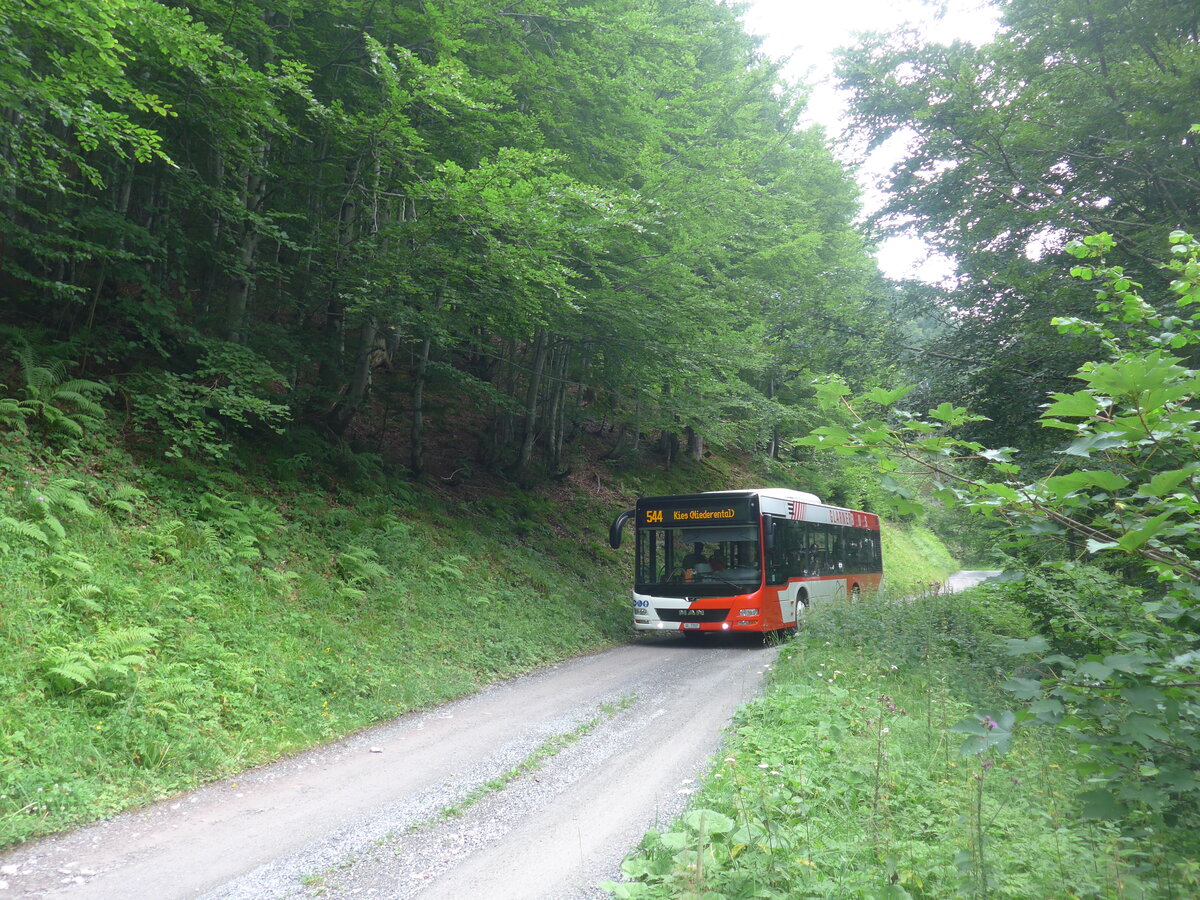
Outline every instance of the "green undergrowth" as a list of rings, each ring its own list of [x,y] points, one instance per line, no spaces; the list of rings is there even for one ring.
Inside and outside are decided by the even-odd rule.
[[[628,881],[605,885],[617,898],[904,898],[1195,897],[1197,872],[1168,859],[1188,858],[1150,841],[1122,834],[1111,824],[1083,818],[1077,796],[1085,787],[1074,772],[1076,745],[1043,726],[1026,726],[1013,732],[1002,705],[1013,702],[998,686],[1007,661],[998,644],[1033,633],[1031,618],[1020,606],[970,594],[822,606],[811,612],[801,635],[781,648],[766,694],[739,712],[721,760],[714,764],[687,813],[666,829],[650,832],[622,868]],[[995,708],[986,720],[976,710]]]
[[[882,541],[887,589],[900,596],[927,589],[931,584],[945,582],[949,575],[961,568],[939,537],[926,527],[916,524],[889,523],[885,520],[882,526]]]
[[[473,691],[483,684],[622,640],[629,629],[624,559],[604,543],[610,511],[582,496],[554,502],[529,492],[467,501],[377,478],[353,492],[294,478],[284,485],[222,472],[172,472],[144,467],[107,445],[52,462],[36,456],[22,435],[0,438],[0,643],[0,846],[110,814]]]

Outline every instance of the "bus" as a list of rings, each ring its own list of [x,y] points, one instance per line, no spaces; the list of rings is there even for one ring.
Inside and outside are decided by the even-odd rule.
[[[879,517],[871,513],[825,505],[812,493],[783,489],[758,489],[642,498],[615,518],[610,529],[610,546],[620,548],[624,526],[633,519],[635,534],[633,620],[636,631],[678,631],[687,636],[726,632],[770,632],[796,628],[806,606],[823,600],[852,599],[880,589],[883,576]]]

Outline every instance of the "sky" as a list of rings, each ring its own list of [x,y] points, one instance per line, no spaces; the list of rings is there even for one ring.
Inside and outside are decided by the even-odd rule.
[[[785,71],[790,79],[803,81],[813,89],[808,108],[811,119],[823,125],[835,142],[841,129],[845,101],[836,89],[833,77],[834,51],[854,43],[856,33],[863,31],[892,31],[910,23],[918,28],[931,40],[945,42],[960,39],[982,44],[995,33],[996,11],[984,0],[855,0],[751,0],[742,21],[748,31],[763,38],[762,50],[773,58],[790,60]],[[893,278],[915,278],[931,282],[942,282],[954,273],[951,261],[930,254],[928,249],[916,236],[891,238],[882,244],[877,255],[883,274]],[[888,168],[890,160],[886,151],[864,164],[858,178],[864,189],[864,202],[870,207],[877,177]]]

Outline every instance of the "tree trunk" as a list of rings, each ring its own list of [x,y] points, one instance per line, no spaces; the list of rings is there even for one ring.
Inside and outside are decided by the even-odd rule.
[[[560,469],[564,439],[567,377],[571,352],[571,344],[565,340],[556,355],[555,364],[550,368],[555,378],[549,390],[550,398],[548,441],[548,447],[551,469],[556,472]]]
[[[504,404],[494,404],[493,409],[491,436],[486,461],[490,465],[498,468],[515,439],[513,421],[513,415]],[[508,397],[515,396],[516,368],[514,362],[516,354],[516,341],[510,338],[505,345],[504,357],[501,366],[500,379],[504,395]]]
[[[779,454],[780,438],[778,421],[773,417],[771,429],[771,435],[768,447],[768,456],[772,459],[777,459]],[[775,399],[777,388],[777,383],[774,374],[768,377],[767,399],[771,401]]]
[[[533,454],[540,407],[539,399],[547,353],[548,338],[545,328],[539,328],[536,334],[528,389],[526,394],[524,431],[522,444],[515,471],[515,475],[519,484],[525,484],[528,476]]]
[[[248,218],[241,224],[236,268],[226,294],[224,337],[235,344],[243,342],[248,307],[253,285],[252,269],[257,249],[261,236]],[[258,213],[265,198],[267,183],[263,174],[270,145],[263,141],[258,150],[257,171],[254,164],[249,164],[243,177],[241,194],[243,205],[248,213]]]
[[[350,380],[345,392],[336,403],[330,413],[328,419],[331,430],[339,437],[343,435],[368,394],[371,382],[371,363],[373,352],[376,348],[378,336],[378,325],[376,319],[370,318],[359,326],[357,347]]]
[[[424,413],[423,405],[425,385],[432,340],[428,335],[420,345],[413,369],[412,405],[410,425],[410,468],[413,478],[419,480],[425,476]]]

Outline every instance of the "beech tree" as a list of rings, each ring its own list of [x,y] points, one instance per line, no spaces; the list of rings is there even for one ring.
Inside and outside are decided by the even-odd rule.
[[[810,402],[794,385],[802,372],[844,364],[838,328],[876,341],[886,317],[869,311],[884,296],[854,225],[856,194],[819,131],[797,125],[803,99],[740,27],[735,10],[716,0],[535,0],[501,6],[476,0],[388,4],[197,0],[183,9],[149,0],[90,0],[49,9],[20,0],[4,41],[8,77],[0,90],[0,172],[5,178],[4,320],[100,377],[116,372],[135,425],[173,454],[223,454],[238,429],[309,427],[332,441],[364,439],[367,426],[407,436],[397,461],[418,476],[425,470],[432,416],[449,401],[478,409],[488,420],[457,451],[527,479],[559,469],[585,403],[614,431],[614,446],[651,431],[699,456],[707,439],[776,452],[798,425],[790,404]]]
[[[1045,390],[1066,388],[1071,372],[1095,351],[1087,338],[1063,342],[1046,324],[1053,314],[1086,314],[1091,305],[1087,292],[1063,277],[1065,242],[1091,233],[1111,233],[1117,241],[1113,263],[1143,265],[1157,258],[1155,243],[1172,228],[1193,229],[1200,219],[1200,151],[1189,127],[1196,119],[1194,107],[1182,100],[1200,91],[1200,11],[1185,0],[1002,0],[1000,33],[986,46],[928,44],[913,33],[873,36],[843,57],[839,74],[852,95],[853,123],[869,148],[893,138],[908,148],[888,179],[888,199],[877,220],[885,227],[914,231],[956,261],[961,276],[939,306],[947,327],[920,362],[938,391],[922,398],[966,400],[989,421],[972,426],[980,439],[995,440],[1018,429],[1029,449],[1044,436],[1026,427]]]

